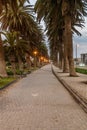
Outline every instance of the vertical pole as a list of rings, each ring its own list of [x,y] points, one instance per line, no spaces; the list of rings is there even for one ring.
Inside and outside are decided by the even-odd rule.
[[[76,66],[77,64],[77,43],[76,45]]]
[[[37,51],[34,51],[34,67],[36,70],[37,63],[37,59],[36,54],[37,56]]]
[[[36,70],[36,54],[34,57],[34,67]]]

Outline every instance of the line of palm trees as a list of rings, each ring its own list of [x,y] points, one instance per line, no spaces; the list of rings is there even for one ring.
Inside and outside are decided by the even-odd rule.
[[[44,36],[43,32],[41,28],[35,20],[35,16],[33,7],[30,4],[28,0],[0,0],[0,76],[3,77],[7,76],[6,70],[6,66],[5,55],[12,63],[13,65],[13,61],[15,64],[15,59],[17,60],[19,64],[19,68],[21,68],[21,65],[26,54],[27,54],[29,58],[29,56],[33,56],[33,52],[34,50],[38,50],[39,52],[39,56],[41,56],[48,57],[47,48],[45,44],[44,43]],[[1,36],[4,35],[5,37],[3,42]]]
[[[76,33],[77,35],[81,35],[79,31],[76,29],[76,25],[78,27],[83,27],[84,23],[84,16],[87,16],[87,0],[37,0],[35,6],[35,10],[37,14],[37,20],[40,21],[43,19],[45,23],[47,32],[47,34],[49,42],[51,57],[54,62],[57,63],[57,56],[59,53],[59,59],[58,64],[61,69],[61,67],[63,68],[63,72],[69,72],[70,76],[77,76],[76,72],[75,72],[73,56],[73,34]]]

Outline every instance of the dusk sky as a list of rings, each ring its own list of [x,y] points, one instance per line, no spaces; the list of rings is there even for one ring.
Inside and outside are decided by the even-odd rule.
[[[85,20],[85,27],[82,29],[79,28],[79,30],[82,35],[83,36],[80,36],[74,35],[73,40],[73,52],[75,58],[76,56],[76,44],[78,44],[77,51],[77,56],[80,57],[80,54],[83,53],[87,53],[87,17]],[[33,6],[35,4],[36,0],[30,0],[30,2]]]

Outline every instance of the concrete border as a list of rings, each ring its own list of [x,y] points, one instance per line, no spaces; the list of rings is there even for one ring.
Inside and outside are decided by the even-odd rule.
[[[79,93],[74,90],[69,86],[71,85],[69,85],[62,79],[57,75],[52,66],[51,65],[52,72],[55,76],[60,82],[70,93],[73,97],[80,105],[87,114],[87,99],[86,101],[83,97],[82,98],[80,94],[79,96]]]

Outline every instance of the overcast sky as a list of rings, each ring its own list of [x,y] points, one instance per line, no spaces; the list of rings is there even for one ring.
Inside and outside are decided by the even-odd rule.
[[[76,56],[76,44],[78,44],[77,51],[77,56],[80,57],[80,54],[85,53],[87,53],[87,17],[85,20],[85,27],[83,29],[79,29],[81,34],[83,35],[81,36],[74,35],[73,40],[73,52],[75,58]],[[30,2],[33,6],[35,4],[36,0],[30,0]]]
[[[82,29],[79,28],[79,30],[82,35],[83,36],[80,36],[74,35],[74,40],[73,44],[74,48],[74,58],[76,54],[75,53],[76,48],[75,50],[76,46],[76,44],[78,44],[77,53],[78,57],[80,57],[80,54],[85,53],[87,53],[87,18],[85,19],[85,23],[84,26],[86,26]]]
[[[36,1],[37,0],[29,0],[30,2],[30,3],[34,5]]]

